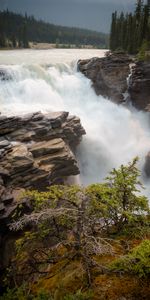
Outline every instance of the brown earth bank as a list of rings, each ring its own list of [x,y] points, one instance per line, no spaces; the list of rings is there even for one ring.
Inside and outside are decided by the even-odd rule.
[[[108,52],[105,58],[95,58],[78,61],[78,69],[87,77],[92,80],[92,85],[97,95],[101,95],[108,98],[116,103],[124,102],[124,93],[128,91],[130,99],[132,103],[137,109],[142,110],[147,110],[150,104],[150,62],[137,62],[132,58],[124,53],[121,52],[111,53]],[[130,73],[130,79],[128,85],[127,79]]]

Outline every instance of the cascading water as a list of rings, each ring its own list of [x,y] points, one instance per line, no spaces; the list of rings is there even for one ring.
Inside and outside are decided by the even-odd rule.
[[[75,65],[59,63],[60,64],[45,66],[35,64],[13,65],[3,65],[3,68],[11,79],[0,81],[0,112],[8,115],[39,111],[45,112],[50,111],[58,111],[62,110],[67,111],[80,117],[83,125],[87,133],[79,147],[77,155],[79,161],[81,173],[81,183],[86,184],[94,182],[99,182],[104,179],[107,174],[113,167],[118,167],[120,164],[130,162],[134,156],[139,156],[140,160],[139,164],[142,170],[147,152],[150,150],[150,139],[149,114],[144,112],[139,112],[132,108],[129,109],[121,105],[117,105],[106,99],[101,96],[97,96],[91,86],[91,82],[80,73],[76,69]],[[147,195],[150,192],[147,181],[142,175],[147,188]]]

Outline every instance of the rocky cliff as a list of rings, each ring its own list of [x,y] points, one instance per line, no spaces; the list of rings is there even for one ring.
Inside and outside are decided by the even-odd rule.
[[[107,97],[111,100],[117,103],[124,101],[124,92],[128,91],[132,104],[139,110],[150,110],[150,62],[136,62],[127,55],[122,53],[116,53],[112,54],[108,53],[107,57],[101,58],[94,58],[86,60],[80,60],[78,63],[78,69],[86,76],[92,81],[92,84],[97,94],[102,96]],[[129,87],[127,83],[127,78],[130,73],[130,82]]]
[[[13,212],[16,207],[18,197],[24,188],[29,188],[43,189],[50,184],[55,183],[62,183],[68,176],[79,174],[79,170],[74,153],[76,146],[80,143],[82,136],[85,132],[80,122],[80,119],[74,116],[69,116],[68,112],[50,113],[46,115],[38,112],[37,113],[25,115],[22,117],[11,116],[13,117],[0,116],[0,216],[1,220],[6,218]]]
[[[129,66],[132,61],[129,57],[129,56],[122,53],[111,54],[107,53],[109,54],[105,57],[103,58],[95,58],[84,60],[80,60],[78,63],[78,67],[79,71],[80,71],[92,81],[92,84],[97,94],[98,95],[102,95],[109,98],[115,102],[118,103],[124,101],[123,92],[124,94],[127,90],[127,78],[129,74],[130,70],[130,66]]]
[[[129,91],[131,99],[133,104],[137,109],[144,110],[150,110],[150,62],[138,62],[133,65],[131,70],[132,74],[130,82]]]

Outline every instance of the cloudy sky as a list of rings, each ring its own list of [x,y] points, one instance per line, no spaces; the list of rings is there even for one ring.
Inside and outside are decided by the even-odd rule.
[[[112,12],[116,10],[120,11],[122,10],[126,11],[130,11],[134,9],[136,0],[0,0],[0,11],[7,8],[12,11],[24,13],[27,12],[30,16],[31,14],[38,18],[42,19],[51,23],[68,26],[73,26],[91,29],[104,32],[108,32],[110,27],[111,17]]]

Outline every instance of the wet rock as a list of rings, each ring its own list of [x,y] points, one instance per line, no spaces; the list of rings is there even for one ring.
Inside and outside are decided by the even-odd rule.
[[[0,140],[0,149],[5,148],[9,146],[10,146],[10,142],[6,140]]]
[[[146,110],[150,111],[150,62],[138,62],[134,64],[132,68],[132,75],[130,80],[131,82],[129,89],[130,94],[132,103],[137,109],[142,110]]]
[[[129,57],[129,56],[123,53],[117,53],[113,54],[108,54],[106,57],[102,58],[95,58],[84,60],[80,60],[78,63],[78,69],[87,77],[92,80],[92,85],[94,88],[97,95],[101,95],[110,99],[117,103],[119,103],[123,101],[123,94],[127,89],[127,77],[129,74],[129,70],[130,70],[129,66],[132,60]]]
[[[5,207],[3,203],[0,203],[0,215],[2,215],[5,211]]]
[[[0,68],[0,80],[4,81],[9,80],[13,79],[12,78],[11,74],[9,74],[9,72],[5,69],[1,67]]]
[[[150,153],[149,151],[145,159],[145,161],[144,170],[147,177],[150,177]]]

